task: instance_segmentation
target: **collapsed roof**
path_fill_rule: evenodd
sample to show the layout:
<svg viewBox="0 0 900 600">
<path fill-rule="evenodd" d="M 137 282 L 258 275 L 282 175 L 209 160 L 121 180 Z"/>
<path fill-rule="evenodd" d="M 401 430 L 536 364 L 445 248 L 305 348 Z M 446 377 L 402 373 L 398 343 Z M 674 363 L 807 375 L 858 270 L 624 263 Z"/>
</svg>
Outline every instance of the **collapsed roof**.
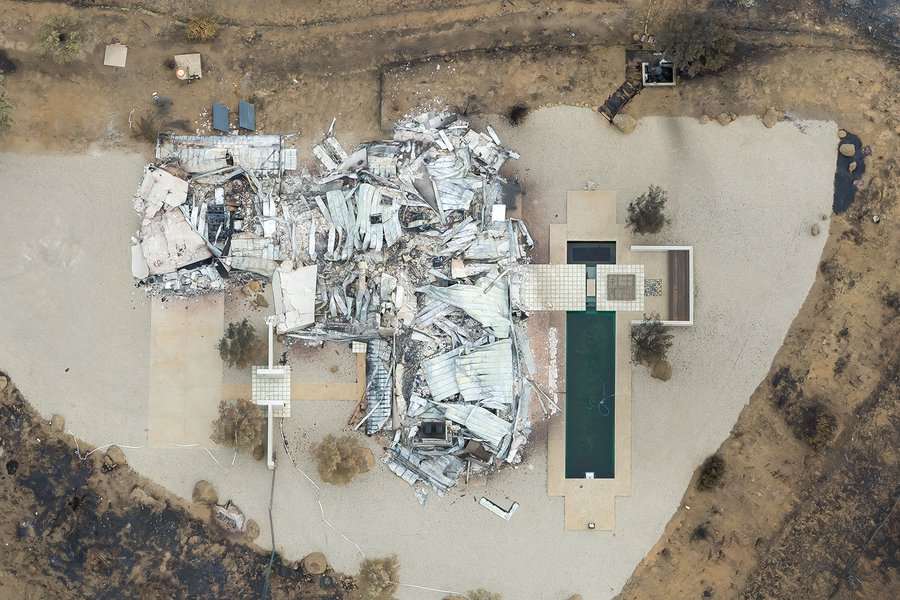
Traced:
<svg viewBox="0 0 900 600">
<path fill-rule="evenodd" d="M 529 407 L 535 367 L 511 292 L 532 241 L 523 222 L 507 217 L 507 201 L 519 187 L 498 175 L 506 161 L 519 155 L 503 147 L 493 129 L 478 133 L 454 114 L 443 110 L 410 117 L 396 124 L 392 140 L 363 143 L 348 154 L 330 131 L 312 151 L 322 167 L 315 176 L 296 170 L 296 151 L 288 152 L 281 136 L 170 137 L 158 145 L 158 163 L 148 168 L 136 201 L 145 218 L 132 255 L 143 255 L 150 269 L 137 265 L 134 275 L 150 293 L 190 295 L 224 287 L 234 275 L 273 278 L 276 330 L 288 340 L 366 342 L 367 382 L 365 396 L 350 422 L 370 434 L 390 430 L 394 438 L 383 460 L 391 470 L 411 483 L 424 481 L 443 494 L 467 468 L 517 461 L 530 430 Z"/>
</svg>

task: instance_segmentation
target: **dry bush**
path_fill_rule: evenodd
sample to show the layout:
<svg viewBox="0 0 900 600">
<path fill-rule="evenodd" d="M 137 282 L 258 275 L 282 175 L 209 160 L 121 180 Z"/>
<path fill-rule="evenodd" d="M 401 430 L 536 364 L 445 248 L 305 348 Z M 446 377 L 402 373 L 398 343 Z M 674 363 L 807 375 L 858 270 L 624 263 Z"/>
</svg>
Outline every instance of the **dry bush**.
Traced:
<svg viewBox="0 0 900 600">
<path fill-rule="evenodd" d="M 189 20 L 186 27 L 187 39 L 190 41 L 200 42 L 212 40 L 217 34 L 219 30 L 219 22 L 215 17 L 204 15 L 194 15 Z"/>
<path fill-rule="evenodd" d="M 219 340 L 218 347 L 220 356 L 230 367 L 247 368 L 259 356 L 264 347 L 264 342 L 246 318 L 239 322 L 233 322 L 229 324 L 224 336 Z"/>
<path fill-rule="evenodd" d="M 698 489 L 704 491 L 715 489 L 721 485 L 725 470 L 726 463 L 722 457 L 717 454 L 713 454 L 706 459 L 703 463 L 697 485 Z"/>
<path fill-rule="evenodd" d="M 346 485 L 358 474 L 366 472 L 371 469 L 374 459 L 372 452 L 367 448 L 363 446 L 356 436 L 346 435 L 338 437 L 330 433 L 318 444 L 313 449 L 313 454 L 318 462 L 318 472 L 323 481 L 337 485 Z"/>
<path fill-rule="evenodd" d="M 785 419 L 789 427 L 796 437 L 816 451 L 822 450 L 833 438 L 837 420 L 834 414 L 819 400 L 814 400 L 801 406 L 796 407 L 785 413 Z"/>
<path fill-rule="evenodd" d="M 669 52 L 676 68 L 683 77 L 690 78 L 706 73 L 718 72 L 731 64 L 736 45 L 734 35 L 720 19 L 714 17 L 708 12 L 676 12 L 663 26 L 657 38 L 660 47 Z"/>
<path fill-rule="evenodd" d="M 54 16 L 45 24 L 40 40 L 40 44 L 43 51 L 52 57 L 55 62 L 62 65 L 69 63 L 81 57 L 87 37 L 84 28 L 84 24 L 81 20 L 73 19 L 62 16 Z"/>
<path fill-rule="evenodd" d="M 658 233 L 669 222 L 664 213 L 667 196 L 666 191 L 659 187 L 650 185 L 649 191 L 629 203 L 627 210 L 627 221 L 626 225 L 638 234 Z"/>
<path fill-rule="evenodd" d="M 231 446 L 240 451 L 254 452 L 254 457 L 258 455 L 257 449 L 265 445 L 265 431 L 268 419 L 257 405 L 247 399 L 239 399 L 234 401 L 222 400 L 219 405 L 219 418 L 212 423 L 213 432 L 210 438 L 216 443 Z"/>
<path fill-rule="evenodd" d="M 666 360 L 668 351 L 672 344 L 672 335 L 659 320 L 659 315 L 646 316 L 642 322 L 631 329 L 632 349 L 632 359 L 639 364 L 651 365 L 659 361 Z"/>
<path fill-rule="evenodd" d="M 360 572 L 356 581 L 358 585 L 359 597 L 364 600 L 393 600 L 393 594 L 398 590 L 399 576 L 399 560 L 395 554 L 381 559 L 366 559 L 361 563 Z"/>
</svg>

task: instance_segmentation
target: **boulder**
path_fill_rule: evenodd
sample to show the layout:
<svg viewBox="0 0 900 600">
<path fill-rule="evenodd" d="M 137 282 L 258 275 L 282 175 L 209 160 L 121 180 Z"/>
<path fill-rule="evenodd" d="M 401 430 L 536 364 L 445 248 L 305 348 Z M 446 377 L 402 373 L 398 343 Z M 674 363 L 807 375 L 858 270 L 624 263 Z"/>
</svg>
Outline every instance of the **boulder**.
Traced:
<svg viewBox="0 0 900 600">
<path fill-rule="evenodd" d="M 725 112 L 717 114 L 716 119 L 720 125 L 725 126 L 731 123 L 733 119 L 732 119 L 731 115 Z"/>
<path fill-rule="evenodd" d="M 267 301 L 264 296 L 260 295 L 256 295 L 255 302 L 258 307 L 262 307 L 264 308 L 269 306 L 268 302 Z"/>
<path fill-rule="evenodd" d="M 666 360 L 661 360 L 654 363 L 651 368 L 651 376 L 662 381 L 668 381 L 672 375 L 672 365 Z"/>
<path fill-rule="evenodd" d="M 810 232 L 812 236 L 818 236 L 820 232 L 820 224 L 816 223 L 812 225 Z"/>
<path fill-rule="evenodd" d="M 52 429 L 56 431 L 64 431 L 65 427 L 65 418 L 58 414 L 54 414 L 51 418 L 50 424 Z"/>
<path fill-rule="evenodd" d="M 195 484 L 192 495 L 192 502 L 209 505 L 214 505 L 218 503 L 218 495 L 214 486 L 209 481 L 201 480 Z"/>
<path fill-rule="evenodd" d="M 301 563 L 304 570 L 307 574 L 318 575 L 324 574 L 327 568 L 327 563 L 325 555 L 319 552 L 314 552 L 307 555 L 302 559 Z"/>
<path fill-rule="evenodd" d="M 259 537 L 260 533 L 260 529 L 258 523 L 251 519 L 247 521 L 245 533 L 244 531 L 244 536 L 247 541 L 253 541 Z"/>
<path fill-rule="evenodd" d="M 838 132 L 838 135 L 839 139 L 844 139 L 847 135 L 847 134 L 846 130 L 842 129 L 841 128 Z"/>
<path fill-rule="evenodd" d="M 710 123 L 712 119 L 709 116 L 705 114 L 700 117 L 699 122 L 702 126 L 703 125 Z"/>
<path fill-rule="evenodd" d="M 840 154 L 846 157 L 852 157 L 856 154 L 856 150 L 855 146 L 851 143 L 844 143 L 839 146 L 839 150 Z"/>
<path fill-rule="evenodd" d="M 636 128 L 637 122 L 632 116 L 625 114 L 619 114 L 614 117 L 612 122 L 618 129 L 624 133 L 629 134 Z"/>
<path fill-rule="evenodd" d="M 106 451 L 105 455 L 105 459 L 112 462 L 115 466 L 127 464 L 127 458 L 123 450 L 118 445 L 110 445 Z"/>
<path fill-rule="evenodd" d="M 769 107 L 761 119 L 766 128 L 772 128 L 777 123 L 780 118 L 780 113 L 772 107 Z"/>
</svg>

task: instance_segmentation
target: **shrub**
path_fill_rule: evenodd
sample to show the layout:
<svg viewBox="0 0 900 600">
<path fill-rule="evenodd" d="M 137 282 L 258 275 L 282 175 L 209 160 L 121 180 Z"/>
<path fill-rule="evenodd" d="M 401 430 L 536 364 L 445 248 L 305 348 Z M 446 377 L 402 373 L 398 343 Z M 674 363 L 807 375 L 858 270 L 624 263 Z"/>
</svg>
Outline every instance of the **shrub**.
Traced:
<svg viewBox="0 0 900 600">
<path fill-rule="evenodd" d="M 249 320 L 245 318 L 240 322 L 233 322 L 229 324 L 224 336 L 219 340 L 218 349 L 222 360 L 232 367 L 245 368 L 250 365 L 263 349 L 263 341 L 257 335 Z"/>
<path fill-rule="evenodd" d="M 11 128 L 11 127 L 14 122 L 10 114 L 11 108 L 4 95 L 0 92 L 0 132 Z"/>
<path fill-rule="evenodd" d="M 657 37 L 659 45 L 670 53 L 673 63 L 680 74 L 688 79 L 702 74 L 720 71 L 731 63 L 736 44 L 732 33 L 721 20 L 713 17 L 707 12 L 682 12 L 675 15 L 665 24 Z"/>
<path fill-rule="evenodd" d="M 629 203 L 627 211 L 627 225 L 637 234 L 658 233 L 669 222 L 664 213 L 667 196 L 666 191 L 657 186 L 650 186 L 649 191 Z"/>
<path fill-rule="evenodd" d="M 632 358 L 636 363 L 649 365 L 665 359 L 672 344 L 672 336 L 661 322 L 658 315 L 645 316 L 643 322 L 631 328 L 632 350 Z"/>
<path fill-rule="evenodd" d="M 717 454 L 713 454 L 706 459 L 702 465 L 697 485 L 698 489 L 704 491 L 715 489 L 720 486 L 724 475 L 726 463 L 722 457 Z"/>
<path fill-rule="evenodd" d="M 186 31 L 188 40 L 198 42 L 208 41 L 212 39 L 217 35 L 219 28 L 218 20 L 213 16 L 194 15 L 189 20 L 186 27 Z"/>
<path fill-rule="evenodd" d="M 356 436 L 348 435 L 338 437 L 330 433 L 318 444 L 313 448 L 313 454 L 318 462 L 318 472 L 323 481 L 338 485 L 347 485 L 357 474 L 369 471 L 374 461 L 374 457 L 371 451 L 363 446 Z"/>
<path fill-rule="evenodd" d="M 44 52 L 52 57 L 55 62 L 62 65 L 69 63 L 77 59 L 82 55 L 86 38 L 86 34 L 83 28 L 85 24 L 80 20 L 75 20 L 62 16 L 55 16 L 50 19 L 45 26 L 40 39 L 40 45 Z"/>
<path fill-rule="evenodd" d="M 708 527 L 709 523 L 698 524 L 692 532 L 691 537 L 691 541 L 695 541 L 708 540 L 710 536 L 710 532 Z"/>
<path fill-rule="evenodd" d="M 254 452 L 258 456 L 257 449 L 265 444 L 265 430 L 267 423 L 266 417 L 257 405 L 245 398 L 232 401 L 222 400 L 219 405 L 219 418 L 212 423 L 213 431 L 211 438 L 215 443 L 231 446 L 240 451 Z"/>
<path fill-rule="evenodd" d="M 362 562 L 357 580 L 360 597 L 364 600 L 391 600 L 398 588 L 399 578 L 399 560 L 395 554 L 381 559 L 367 559 Z"/>
</svg>

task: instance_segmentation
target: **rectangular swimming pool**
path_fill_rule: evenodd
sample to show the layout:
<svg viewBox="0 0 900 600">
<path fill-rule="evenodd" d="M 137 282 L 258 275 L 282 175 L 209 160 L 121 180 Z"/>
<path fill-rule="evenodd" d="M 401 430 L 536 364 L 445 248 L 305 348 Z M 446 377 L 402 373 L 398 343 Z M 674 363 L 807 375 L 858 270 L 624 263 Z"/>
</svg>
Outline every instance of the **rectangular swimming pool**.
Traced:
<svg viewBox="0 0 900 600">
<path fill-rule="evenodd" d="M 615 471 L 615 312 L 567 312 L 566 347 L 566 478 L 586 478 L 592 472 L 594 478 L 614 478 Z"/>
</svg>

